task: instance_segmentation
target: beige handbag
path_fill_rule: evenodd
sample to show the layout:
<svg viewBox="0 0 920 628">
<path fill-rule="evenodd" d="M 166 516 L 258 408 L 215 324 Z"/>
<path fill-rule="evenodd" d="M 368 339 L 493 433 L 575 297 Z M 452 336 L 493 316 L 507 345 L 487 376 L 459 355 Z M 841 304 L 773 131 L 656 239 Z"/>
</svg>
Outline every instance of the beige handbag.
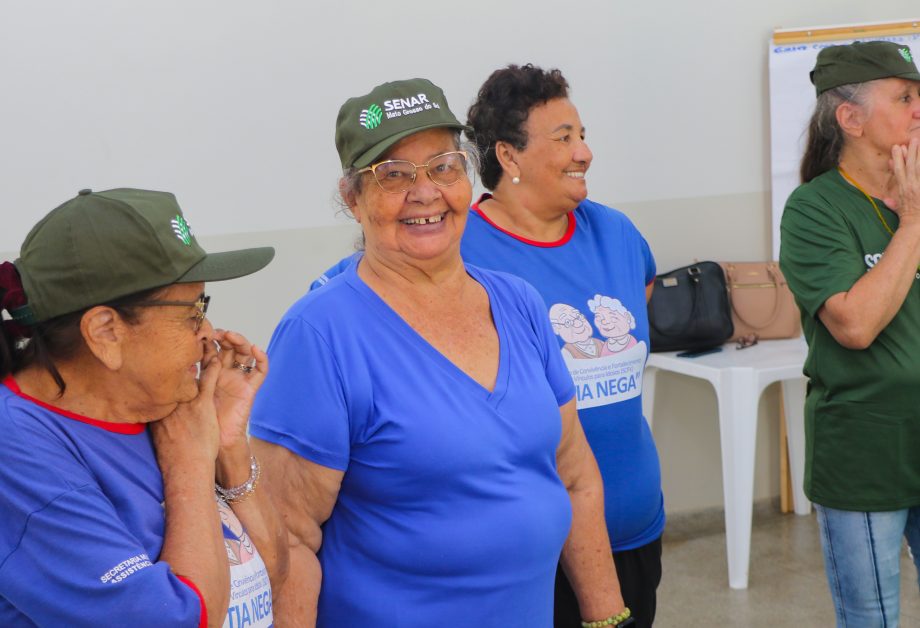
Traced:
<svg viewBox="0 0 920 628">
<path fill-rule="evenodd" d="M 758 339 L 795 338 L 801 334 L 800 314 L 778 264 L 774 262 L 719 262 L 725 273 L 734 326 L 734 333 L 730 341 L 735 341 L 755 333 Z"/>
</svg>

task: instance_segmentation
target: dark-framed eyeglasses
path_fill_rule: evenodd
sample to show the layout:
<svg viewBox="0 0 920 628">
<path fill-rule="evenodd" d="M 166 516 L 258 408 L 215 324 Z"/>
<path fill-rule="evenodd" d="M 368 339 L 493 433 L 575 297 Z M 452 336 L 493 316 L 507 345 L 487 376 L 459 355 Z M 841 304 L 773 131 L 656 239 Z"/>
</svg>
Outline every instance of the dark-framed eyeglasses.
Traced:
<svg viewBox="0 0 920 628">
<path fill-rule="evenodd" d="M 437 185 L 444 187 L 451 186 L 467 176 L 468 153 L 464 151 L 452 151 L 432 157 L 427 163 L 418 165 L 406 160 L 389 160 L 373 164 L 358 171 L 360 173 L 371 172 L 380 188 L 389 193 L 400 193 L 406 191 L 415 183 L 418 169 L 423 167 L 431 181 Z"/>
<path fill-rule="evenodd" d="M 194 320 L 194 332 L 197 333 L 201 328 L 206 317 L 211 297 L 202 292 L 196 301 L 149 300 L 136 303 L 132 306 L 142 307 L 177 306 L 182 307 L 195 308 L 196 312 Z"/>
<path fill-rule="evenodd" d="M 736 349 L 740 350 L 743 349 L 749 348 L 758 344 L 759 340 L 759 336 L 755 333 L 751 333 L 743 336 L 739 338 L 736 342 Z"/>
</svg>

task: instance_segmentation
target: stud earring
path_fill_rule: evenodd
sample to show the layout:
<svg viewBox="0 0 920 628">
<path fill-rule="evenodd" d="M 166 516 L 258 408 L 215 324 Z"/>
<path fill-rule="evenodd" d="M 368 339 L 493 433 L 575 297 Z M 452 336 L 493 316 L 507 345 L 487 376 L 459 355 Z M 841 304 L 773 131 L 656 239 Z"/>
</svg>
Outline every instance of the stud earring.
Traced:
<svg viewBox="0 0 920 628">
<path fill-rule="evenodd" d="M 516 176 L 511 179 L 512 184 L 516 185 L 520 183 L 520 178 Z"/>
</svg>

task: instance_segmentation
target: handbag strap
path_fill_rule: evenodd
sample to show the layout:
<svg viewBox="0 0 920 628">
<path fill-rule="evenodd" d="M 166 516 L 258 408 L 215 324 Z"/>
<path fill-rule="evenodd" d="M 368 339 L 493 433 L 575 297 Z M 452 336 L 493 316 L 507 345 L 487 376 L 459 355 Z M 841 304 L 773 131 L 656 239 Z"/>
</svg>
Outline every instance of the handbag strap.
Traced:
<svg viewBox="0 0 920 628">
<path fill-rule="evenodd" d="M 698 307 L 698 294 L 701 288 L 699 277 L 703 274 L 698 266 L 689 266 L 686 270 L 693 285 L 691 311 L 682 329 L 677 332 L 664 332 L 659 329 L 650 318 L 649 323 L 655 330 L 660 335 L 668 337 L 679 337 L 683 336 L 693 323 L 697 313 Z"/>
<path fill-rule="evenodd" d="M 772 311 L 770 316 L 766 323 L 759 325 L 752 324 L 744 318 L 735 306 L 734 297 L 732 293 L 736 286 L 732 272 L 735 268 L 733 264 L 729 264 L 727 269 L 730 300 L 732 311 L 740 322 L 754 329 L 762 329 L 768 327 L 775 322 L 779 315 L 781 308 L 780 288 L 781 282 L 777 279 L 773 263 L 767 265 L 766 270 L 773 282 L 769 284 L 756 284 L 755 288 L 761 288 L 772 287 L 774 290 L 774 302 Z M 738 284 L 739 287 L 744 284 Z"/>
</svg>

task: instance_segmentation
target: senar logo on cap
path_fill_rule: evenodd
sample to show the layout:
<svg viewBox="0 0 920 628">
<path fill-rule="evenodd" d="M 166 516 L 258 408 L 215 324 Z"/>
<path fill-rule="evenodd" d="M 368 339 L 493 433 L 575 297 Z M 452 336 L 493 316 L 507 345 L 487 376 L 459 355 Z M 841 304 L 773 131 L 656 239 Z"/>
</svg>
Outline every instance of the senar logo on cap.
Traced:
<svg viewBox="0 0 920 628">
<path fill-rule="evenodd" d="M 384 101 L 387 118 L 399 117 L 405 115 L 411 115 L 425 110 L 436 109 L 440 109 L 440 104 L 429 100 L 428 96 L 424 93 L 419 93 L 406 98 L 396 98 Z"/>
<path fill-rule="evenodd" d="M 910 48 L 901 48 L 900 47 L 899 52 L 904 59 L 908 62 L 912 62 L 913 61 L 911 53 L 909 49 Z"/>
<path fill-rule="evenodd" d="M 400 140 L 419 131 L 437 128 L 451 128 L 462 132 L 466 127 L 460 123 L 449 109 L 447 101 L 442 90 L 426 79 L 410 79 L 381 84 L 366 94 L 348 99 L 340 108 L 336 122 L 335 142 L 343 169 L 366 167 Z"/>
<path fill-rule="evenodd" d="M 180 240 L 187 246 L 191 246 L 192 241 L 191 238 L 191 228 L 187 221 L 182 216 L 177 214 L 174 219 L 172 219 L 171 223 L 174 232 L 178 238 Z"/>
<path fill-rule="evenodd" d="M 376 104 L 372 104 L 366 109 L 362 110 L 359 119 L 361 126 L 369 130 L 375 129 L 382 122 L 383 113 L 382 109 Z"/>
</svg>

